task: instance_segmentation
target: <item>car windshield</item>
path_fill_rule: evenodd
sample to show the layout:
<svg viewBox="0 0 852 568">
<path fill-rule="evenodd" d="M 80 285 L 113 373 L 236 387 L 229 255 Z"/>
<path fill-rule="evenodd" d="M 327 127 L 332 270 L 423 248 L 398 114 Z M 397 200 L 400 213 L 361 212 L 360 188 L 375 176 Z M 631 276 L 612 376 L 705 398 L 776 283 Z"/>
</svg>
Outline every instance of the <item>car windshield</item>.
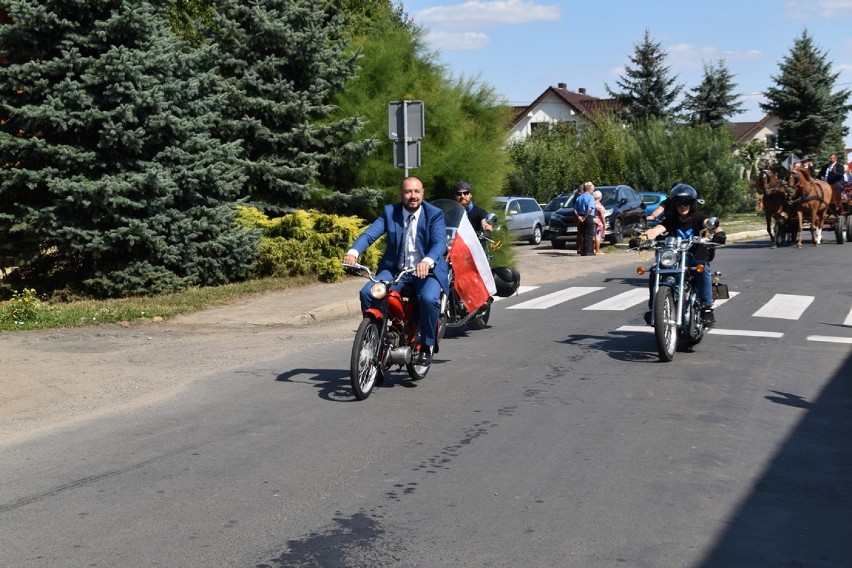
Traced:
<svg viewBox="0 0 852 568">
<path fill-rule="evenodd" d="M 602 194 L 602 198 L 601 203 L 606 207 L 611 207 L 616 205 L 616 188 L 611 187 L 609 188 L 598 188 Z"/>
<path fill-rule="evenodd" d="M 596 188 L 602 192 L 602 203 L 605 207 L 610 208 L 616 205 L 616 187 L 604 187 L 602 188 Z M 562 208 L 573 208 L 574 202 L 578 193 L 576 191 L 563 203 Z"/>
<path fill-rule="evenodd" d="M 566 202 L 570 199 L 570 196 L 566 196 L 562 195 L 557 197 L 553 199 L 545 206 L 544 211 L 554 211 L 560 208 L 565 207 Z"/>
<path fill-rule="evenodd" d="M 647 194 L 642 196 L 643 202 L 647 205 L 654 204 L 660 201 L 661 201 L 661 196 L 653 195 L 647 195 Z"/>
</svg>

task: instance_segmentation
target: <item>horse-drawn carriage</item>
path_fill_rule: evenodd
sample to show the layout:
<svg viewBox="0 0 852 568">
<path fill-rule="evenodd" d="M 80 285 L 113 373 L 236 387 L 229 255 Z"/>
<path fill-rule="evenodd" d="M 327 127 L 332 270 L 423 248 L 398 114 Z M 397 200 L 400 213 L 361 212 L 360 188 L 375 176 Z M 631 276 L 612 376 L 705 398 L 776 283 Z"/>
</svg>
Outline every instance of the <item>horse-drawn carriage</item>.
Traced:
<svg viewBox="0 0 852 568">
<path fill-rule="evenodd" d="M 760 171 L 756 183 L 758 191 L 762 193 L 762 202 L 767 222 L 767 231 L 772 241 L 772 248 L 796 243 L 797 247 L 802 248 L 801 235 L 806 230 L 810 230 L 813 244 L 821 244 L 823 230 L 833 232 L 837 243 L 842 244 L 846 241 L 852 241 L 852 182 L 838 187 L 833 187 L 820 180 L 814 180 L 806 169 L 796 168 L 790 171 L 786 179 L 779 180 L 772 170 L 764 169 Z"/>
</svg>

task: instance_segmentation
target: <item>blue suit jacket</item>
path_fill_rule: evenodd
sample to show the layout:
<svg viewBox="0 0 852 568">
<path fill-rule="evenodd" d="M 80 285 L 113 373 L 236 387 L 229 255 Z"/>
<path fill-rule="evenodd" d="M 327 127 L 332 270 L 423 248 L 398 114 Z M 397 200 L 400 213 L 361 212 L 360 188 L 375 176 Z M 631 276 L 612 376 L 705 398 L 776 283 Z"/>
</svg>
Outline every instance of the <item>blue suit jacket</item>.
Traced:
<svg viewBox="0 0 852 568">
<path fill-rule="evenodd" d="M 447 251 L 446 232 L 443 210 L 424 201 L 420 204 L 422 209 L 418 225 L 415 246 L 422 256 L 431 258 L 436 262 L 433 270 L 434 276 L 439 282 L 443 290 L 448 294 L 448 267 L 445 257 Z M 352 247 L 361 254 L 378 239 L 383 235 L 387 234 L 387 246 L 378 266 L 379 271 L 387 270 L 394 274 L 398 272 L 397 263 L 402 243 L 404 224 L 402 202 L 386 205 L 382 213 L 356 240 Z"/>
</svg>

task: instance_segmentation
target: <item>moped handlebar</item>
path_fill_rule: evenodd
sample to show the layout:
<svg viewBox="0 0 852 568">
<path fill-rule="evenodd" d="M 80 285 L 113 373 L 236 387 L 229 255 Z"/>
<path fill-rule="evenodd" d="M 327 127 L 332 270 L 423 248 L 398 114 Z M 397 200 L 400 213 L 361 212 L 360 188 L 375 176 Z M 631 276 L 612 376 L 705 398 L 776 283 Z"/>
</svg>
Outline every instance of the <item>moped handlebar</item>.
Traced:
<svg viewBox="0 0 852 568">
<path fill-rule="evenodd" d="M 368 266 L 357 263 L 352 264 L 340 263 L 344 268 L 361 273 L 364 276 L 375 283 L 383 282 L 376 278 Z M 414 274 L 417 268 L 411 267 L 402 270 L 394 277 L 390 280 L 382 283 L 391 285 L 397 283 L 405 276 L 409 274 Z"/>
</svg>

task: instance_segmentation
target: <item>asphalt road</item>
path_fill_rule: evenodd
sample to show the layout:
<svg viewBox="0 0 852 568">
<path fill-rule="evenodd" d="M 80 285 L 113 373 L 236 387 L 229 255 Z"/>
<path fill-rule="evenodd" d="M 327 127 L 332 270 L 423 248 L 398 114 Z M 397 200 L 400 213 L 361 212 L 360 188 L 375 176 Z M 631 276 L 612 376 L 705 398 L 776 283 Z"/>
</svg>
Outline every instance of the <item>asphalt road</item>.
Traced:
<svg viewBox="0 0 852 568">
<path fill-rule="evenodd" d="M 664 567 L 811 566 L 848 568 L 852 563 L 852 500 L 850 496 L 852 410 L 852 312 L 852 245 L 770 250 L 760 241 L 728 246 L 714 263 L 736 295 L 717 309 L 718 328 L 692 352 L 679 352 L 672 363 L 658 363 L 652 335 L 642 326 L 646 284 L 629 265 L 543 285 L 495 304 L 490 327 L 445 338 L 430 374 L 416 385 L 399 373 L 364 402 L 353 401 L 347 380 L 353 326 L 330 327 L 327 343 L 200 381 L 173 399 L 127 413 L 71 425 L 2 449 L 0 460 L 0 566 L 78 566 L 419 566 Z"/>
</svg>

